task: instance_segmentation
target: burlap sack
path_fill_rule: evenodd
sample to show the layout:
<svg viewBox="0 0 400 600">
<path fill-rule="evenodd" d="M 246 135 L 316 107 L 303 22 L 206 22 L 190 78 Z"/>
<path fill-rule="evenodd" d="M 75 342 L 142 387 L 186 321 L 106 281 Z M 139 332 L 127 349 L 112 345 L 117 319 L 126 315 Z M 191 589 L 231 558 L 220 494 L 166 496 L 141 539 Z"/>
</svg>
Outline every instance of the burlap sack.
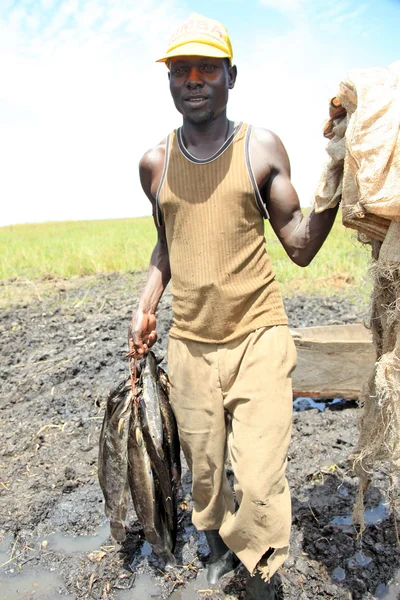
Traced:
<svg viewBox="0 0 400 600">
<path fill-rule="evenodd" d="M 392 270 L 400 268 L 400 222 L 391 222 L 383 244 L 380 249 L 378 261 L 378 265 L 380 269 L 388 269 Z M 399 189 L 400 187 L 400 180 L 399 182 Z"/>
<path fill-rule="evenodd" d="M 380 462 L 385 462 L 389 467 L 389 494 L 393 506 L 400 493 L 400 223 L 392 221 L 383 243 L 375 242 L 372 251 L 374 283 L 372 298 L 370 325 L 377 358 L 374 370 L 364 388 L 360 398 L 362 409 L 359 438 L 354 457 L 354 469 L 361 480 L 353 515 L 355 521 L 364 527 L 363 496 L 371 480 L 375 465 Z"/>
<path fill-rule="evenodd" d="M 341 82 L 337 96 L 347 111 L 349 118 L 346 134 L 346 161 L 343 185 L 343 206 L 353 212 L 353 217 L 360 218 L 367 212 L 391 220 L 400 220 L 400 195 L 399 190 L 400 162 L 400 60 L 386 69 L 353 70 L 345 81 Z"/>
<path fill-rule="evenodd" d="M 346 80 L 340 83 L 337 97 L 341 104 L 347 111 L 344 158 L 342 163 L 343 139 L 336 135 L 328 144 L 327 150 L 331 158 L 323 174 L 317 190 L 314 207 L 317 213 L 336 205 L 341 195 L 342 201 L 342 215 L 344 225 L 357 229 L 376 239 L 383 241 L 391 220 L 400 222 L 400 60 L 386 69 L 351 70 Z"/>
</svg>

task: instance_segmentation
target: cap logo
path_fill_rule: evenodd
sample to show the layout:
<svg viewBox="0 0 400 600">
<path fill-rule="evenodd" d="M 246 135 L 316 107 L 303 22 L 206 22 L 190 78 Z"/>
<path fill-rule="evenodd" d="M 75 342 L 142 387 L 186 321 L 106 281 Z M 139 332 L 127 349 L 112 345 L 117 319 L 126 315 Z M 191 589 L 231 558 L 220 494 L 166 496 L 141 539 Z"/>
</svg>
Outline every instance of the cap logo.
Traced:
<svg viewBox="0 0 400 600">
<path fill-rule="evenodd" d="M 198 31 L 203 33 L 207 33 L 209 36 L 220 40 L 223 39 L 223 32 L 219 29 L 215 23 L 210 23 L 210 24 L 205 21 L 195 20 L 193 19 L 188 21 L 182 25 L 175 31 L 170 40 L 168 44 L 171 44 L 179 38 L 189 32 Z"/>
</svg>

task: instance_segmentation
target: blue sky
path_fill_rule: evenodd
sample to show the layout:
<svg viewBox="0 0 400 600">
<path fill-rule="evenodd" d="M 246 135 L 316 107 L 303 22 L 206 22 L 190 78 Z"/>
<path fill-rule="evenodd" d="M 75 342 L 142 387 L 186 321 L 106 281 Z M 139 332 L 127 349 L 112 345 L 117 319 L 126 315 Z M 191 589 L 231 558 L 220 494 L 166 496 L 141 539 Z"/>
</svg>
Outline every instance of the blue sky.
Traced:
<svg viewBox="0 0 400 600">
<path fill-rule="evenodd" d="M 326 157 L 321 129 L 327 114 L 329 100 L 336 92 L 338 84 L 352 68 L 384 68 L 400 58 L 400 0 L 388 0 L 357 2 L 350 0 L 220 0 L 199 2 L 176 0 L 0 0 L 0 160 L 2 174 L 0 178 L 0 226 L 15 223 L 57 220 L 132 217 L 150 214 L 149 204 L 140 189 L 136 167 L 141 155 L 181 122 L 169 96 L 166 68 L 153 62 L 163 51 L 174 28 L 194 11 L 222 21 L 230 32 L 239 73 L 237 84 L 230 97 L 229 117 L 272 129 L 282 138 L 291 159 L 293 180 L 303 206 L 310 205 Z"/>
</svg>

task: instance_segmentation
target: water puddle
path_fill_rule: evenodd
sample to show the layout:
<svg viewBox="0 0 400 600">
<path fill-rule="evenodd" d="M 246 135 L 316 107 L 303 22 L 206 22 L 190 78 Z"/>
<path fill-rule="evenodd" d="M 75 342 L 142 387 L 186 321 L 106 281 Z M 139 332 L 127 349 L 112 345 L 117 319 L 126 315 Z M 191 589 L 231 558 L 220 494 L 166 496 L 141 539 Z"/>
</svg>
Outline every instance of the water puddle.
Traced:
<svg viewBox="0 0 400 600">
<path fill-rule="evenodd" d="M 307 397 L 297 397 L 293 402 L 293 412 L 302 412 L 307 410 L 316 409 L 320 412 L 324 412 L 326 408 L 330 408 L 333 407 L 338 408 L 342 405 L 344 406 L 349 404 L 341 398 L 336 398 L 332 400 L 315 400 L 311 398 Z"/>
<path fill-rule="evenodd" d="M 357 551 L 348 561 L 347 560 L 349 567 L 353 568 L 364 567 L 368 565 L 372 562 L 372 558 L 366 555 L 361 551 Z"/>
<path fill-rule="evenodd" d="M 398 570 L 388 584 L 383 583 L 379 584 L 375 591 L 374 595 L 377 599 L 382 600 L 397 600 L 400 596 L 400 570 Z"/>
<path fill-rule="evenodd" d="M 56 598 L 62 600 L 74 600 L 74 596 L 61 593 L 64 588 L 63 581 L 53 572 L 36 569 L 35 570 L 27 571 L 14 577 L 6 576 L 4 574 L 0 575 L 0 598 L 3 600 L 53 600 Z"/>
<path fill-rule="evenodd" d="M 161 600 L 162 594 L 160 587 L 157 586 L 152 579 L 152 575 L 148 573 L 136 574 L 135 583 L 131 589 L 115 594 L 116 600 Z"/>
<path fill-rule="evenodd" d="M 11 550 L 12 545 L 14 541 L 14 537 L 12 536 L 7 536 L 3 537 L 0 537 L 0 565 L 2 565 L 8 561 L 10 557 L 9 555 Z"/>
<path fill-rule="evenodd" d="M 162 598 L 162 590 L 154 582 L 150 574 L 146 573 L 144 574 L 137 574 L 134 585 L 131 589 L 115 594 L 116 600 L 158 600 Z M 169 596 L 169 600 L 199 600 L 199 592 L 209 590 L 210 587 L 207 581 L 206 572 L 203 571 L 198 574 L 197 578 L 188 582 L 183 586 L 177 589 Z"/>
<path fill-rule="evenodd" d="M 338 490 L 339 495 L 343 497 L 347 497 L 349 496 L 349 492 L 348 488 L 344 486 L 340 486 Z"/>
<path fill-rule="evenodd" d="M 110 534 L 109 524 L 107 521 L 104 525 L 100 526 L 96 535 L 84 535 L 75 537 L 67 536 L 61 533 L 55 533 L 47 536 L 48 548 L 55 551 L 66 554 L 72 554 L 81 552 L 86 553 L 91 552 L 97 549 L 101 546 L 105 544 Z"/>
<path fill-rule="evenodd" d="M 332 578 L 336 581 L 338 582 L 342 582 L 344 581 L 346 577 L 345 570 L 341 567 L 337 567 L 333 570 L 332 574 Z"/>
<path fill-rule="evenodd" d="M 169 600 L 198 600 L 200 591 L 204 592 L 210 590 L 210 586 L 207 581 L 206 571 L 201 571 L 195 579 L 188 582 L 184 587 L 180 587 L 173 592 L 169 597 Z M 211 598 L 213 596 L 206 596 Z"/>
<path fill-rule="evenodd" d="M 388 518 L 390 514 L 390 509 L 388 505 L 381 501 L 377 507 L 370 509 L 365 509 L 364 516 L 365 524 L 377 524 L 382 522 Z M 339 527 L 345 529 L 351 528 L 353 530 L 354 528 L 352 519 L 352 515 L 343 516 L 335 517 L 330 523 Z"/>
<path fill-rule="evenodd" d="M 62 590 L 64 586 L 63 582 L 55 573 L 43 570 L 25 570 L 14 575 L 0 574 L 0 600 L 15 600 L 19 599 L 30 600 L 53 600 L 57 597 L 63 600 L 74 600 L 74 596 L 63 595 Z M 109 536 L 109 524 L 107 522 L 99 528 L 97 535 L 71 537 L 59 533 L 52 534 L 46 537 L 47 548 L 64 554 L 87 553 L 97 549 L 106 542 Z M 13 540 L 12 535 L 0 540 L 0 566 L 9 561 L 9 555 Z M 41 540 L 42 544 L 46 540 Z"/>
</svg>

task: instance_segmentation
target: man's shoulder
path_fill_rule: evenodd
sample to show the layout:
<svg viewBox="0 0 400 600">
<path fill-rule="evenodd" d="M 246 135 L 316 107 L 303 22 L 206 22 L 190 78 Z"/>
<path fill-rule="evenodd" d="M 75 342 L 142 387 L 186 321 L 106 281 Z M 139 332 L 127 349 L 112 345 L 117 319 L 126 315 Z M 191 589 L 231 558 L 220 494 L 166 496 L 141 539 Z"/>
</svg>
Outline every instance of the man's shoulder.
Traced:
<svg viewBox="0 0 400 600">
<path fill-rule="evenodd" d="M 164 138 L 160 143 L 153 147 L 147 150 L 142 157 L 139 164 L 140 169 L 146 171 L 151 172 L 155 172 L 164 165 L 166 146 L 167 138 Z"/>
<path fill-rule="evenodd" d="M 253 126 L 253 134 L 252 136 L 256 143 L 262 145 L 271 149 L 276 148 L 280 145 L 282 145 L 280 138 L 272 131 L 266 128 Z"/>
<path fill-rule="evenodd" d="M 286 173 L 290 172 L 290 167 L 287 154 L 283 144 L 279 137 L 272 131 L 268 129 L 260 127 L 253 127 L 251 139 L 250 152 L 251 160 L 253 168 L 257 173 L 256 177 L 259 183 L 260 189 L 269 179 L 270 175 L 273 171 Z"/>
<path fill-rule="evenodd" d="M 278 168 L 280 170 L 282 166 L 287 163 L 288 159 L 286 150 L 280 138 L 273 132 L 265 128 L 258 127 L 254 127 L 251 146 L 251 150 L 252 154 L 260 155 L 267 165 L 267 163 L 272 167 Z"/>
</svg>

